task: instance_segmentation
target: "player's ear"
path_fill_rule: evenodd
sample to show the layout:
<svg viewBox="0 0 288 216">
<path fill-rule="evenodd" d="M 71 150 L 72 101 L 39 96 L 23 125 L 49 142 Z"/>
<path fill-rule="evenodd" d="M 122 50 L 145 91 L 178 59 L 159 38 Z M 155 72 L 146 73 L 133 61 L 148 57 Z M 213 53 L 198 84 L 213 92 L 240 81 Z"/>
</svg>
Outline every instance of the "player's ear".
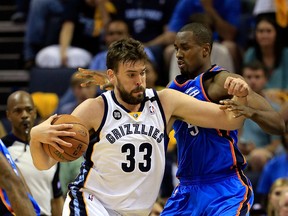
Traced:
<svg viewBox="0 0 288 216">
<path fill-rule="evenodd" d="M 114 80 L 115 75 L 113 70 L 112 69 L 108 69 L 107 72 L 108 78 L 110 82 Z"/>
<path fill-rule="evenodd" d="M 203 45 L 203 49 L 202 54 L 203 52 L 203 57 L 205 57 L 209 56 L 211 52 L 211 48 L 210 44 L 206 43 L 207 44 Z"/>
</svg>

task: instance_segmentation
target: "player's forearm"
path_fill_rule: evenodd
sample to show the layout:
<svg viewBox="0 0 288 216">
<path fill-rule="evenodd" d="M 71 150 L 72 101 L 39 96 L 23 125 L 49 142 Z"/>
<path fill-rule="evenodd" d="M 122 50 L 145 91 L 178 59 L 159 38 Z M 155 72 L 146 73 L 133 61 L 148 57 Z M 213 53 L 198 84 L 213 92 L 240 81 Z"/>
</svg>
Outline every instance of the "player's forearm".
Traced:
<svg viewBox="0 0 288 216">
<path fill-rule="evenodd" d="M 274 111 L 264 111 L 252 109 L 252 114 L 250 118 L 252 120 L 258 124 L 266 133 L 278 135 L 282 135 L 285 131 L 285 125 L 284 120 L 278 112 Z"/>
<path fill-rule="evenodd" d="M 61 197 L 55 198 L 51 200 L 51 206 L 52 216 L 57 216 L 62 214 L 63 207 L 64 203 L 64 199 L 61 195 Z"/>
<path fill-rule="evenodd" d="M 11 204 L 13 210 L 16 214 L 17 215 L 25 215 L 23 216 L 30 215 L 35 215 L 34 209 L 25 189 L 25 187 L 19 176 L 18 177 L 4 156 L 0 153 L 0 167 L 1 165 L 0 174 L 1 178 L 0 179 L 0 187 L 6 191 L 8 197 Z"/>
<path fill-rule="evenodd" d="M 57 163 L 57 162 L 46 154 L 41 143 L 35 140 L 34 141 L 31 135 L 30 147 L 31 153 L 31 154 L 33 161 L 34 166 L 38 169 L 41 170 L 47 170 Z"/>
<path fill-rule="evenodd" d="M 246 118 L 245 116 L 241 115 L 242 116 L 237 116 L 237 112 L 230 112 L 232 111 L 225 110 L 226 116 L 228 122 L 234 130 L 237 129 L 239 129 L 243 127 L 244 122 Z M 247 97 L 239 97 L 235 96 L 234 95 L 233 100 L 238 102 L 243 105 L 247 105 Z"/>
<path fill-rule="evenodd" d="M 11 186 L 11 190 L 6 190 L 7 194 L 13 210 L 16 215 L 29 216 L 31 216 L 36 215 L 35 211 L 31 202 L 27 194 L 27 192 L 23 189 L 25 188 L 20 179 L 16 181 L 12 181 L 7 184 L 10 184 Z M 9 181 L 8 178 L 7 181 Z"/>
</svg>

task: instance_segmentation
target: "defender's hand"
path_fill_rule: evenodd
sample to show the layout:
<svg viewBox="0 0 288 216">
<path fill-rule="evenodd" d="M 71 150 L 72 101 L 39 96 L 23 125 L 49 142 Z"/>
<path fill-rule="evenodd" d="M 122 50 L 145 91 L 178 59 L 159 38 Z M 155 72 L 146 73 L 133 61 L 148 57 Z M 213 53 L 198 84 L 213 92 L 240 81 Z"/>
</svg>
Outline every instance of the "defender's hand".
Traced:
<svg viewBox="0 0 288 216">
<path fill-rule="evenodd" d="M 238 97 L 246 97 L 249 93 L 249 89 L 250 91 L 249 85 L 242 79 L 241 78 L 227 77 L 227 78 L 224 84 L 224 88 L 227 89 L 228 93 L 229 94 Z"/>
<path fill-rule="evenodd" d="M 81 86 L 84 87 L 88 87 L 94 85 L 98 85 L 103 90 L 112 90 L 113 88 L 113 86 L 110 82 L 107 76 L 104 72 L 100 71 L 90 70 L 88 69 L 78 68 L 78 72 L 76 75 L 77 78 L 87 80 L 83 83 L 81 83 Z"/>
</svg>

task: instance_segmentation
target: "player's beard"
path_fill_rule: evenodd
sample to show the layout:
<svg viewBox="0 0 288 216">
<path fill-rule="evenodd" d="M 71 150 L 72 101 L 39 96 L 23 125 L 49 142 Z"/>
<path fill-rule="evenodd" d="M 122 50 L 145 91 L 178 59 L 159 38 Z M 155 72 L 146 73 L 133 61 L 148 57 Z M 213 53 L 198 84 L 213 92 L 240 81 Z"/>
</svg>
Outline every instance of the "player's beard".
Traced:
<svg viewBox="0 0 288 216">
<path fill-rule="evenodd" d="M 121 84 L 118 79 L 118 85 L 116 87 L 118 90 L 120 94 L 122 100 L 127 103 L 130 104 L 135 105 L 139 104 L 143 101 L 144 97 L 145 88 L 141 86 L 139 86 L 131 91 L 130 93 L 125 90 L 122 84 Z M 133 93 L 141 91 L 142 93 L 143 94 L 138 94 L 136 98 L 135 96 L 134 98 Z"/>
</svg>

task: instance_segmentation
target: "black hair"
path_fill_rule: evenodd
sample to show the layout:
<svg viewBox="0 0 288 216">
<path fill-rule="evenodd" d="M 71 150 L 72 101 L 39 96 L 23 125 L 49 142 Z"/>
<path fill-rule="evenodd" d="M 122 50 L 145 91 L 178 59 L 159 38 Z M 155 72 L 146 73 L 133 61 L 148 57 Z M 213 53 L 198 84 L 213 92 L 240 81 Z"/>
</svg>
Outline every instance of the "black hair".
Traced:
<svg viewBox="0 0 288 216">
<path fill-rule="evenodd" d="M 200 45 L 201 46 L 205 44 L 209 44 L 211 49 L 209 50 L 212 50 L 213 39 L 213 35 L 211 30 L 206 27 L 202 24 L 197 22 L 193 23 L 191 23 L 187 24 L 181 28 L 179 32 L 184 32 L 189 31 L 193 32 L 193 33 L 196 43 Z"/>
</svg>

